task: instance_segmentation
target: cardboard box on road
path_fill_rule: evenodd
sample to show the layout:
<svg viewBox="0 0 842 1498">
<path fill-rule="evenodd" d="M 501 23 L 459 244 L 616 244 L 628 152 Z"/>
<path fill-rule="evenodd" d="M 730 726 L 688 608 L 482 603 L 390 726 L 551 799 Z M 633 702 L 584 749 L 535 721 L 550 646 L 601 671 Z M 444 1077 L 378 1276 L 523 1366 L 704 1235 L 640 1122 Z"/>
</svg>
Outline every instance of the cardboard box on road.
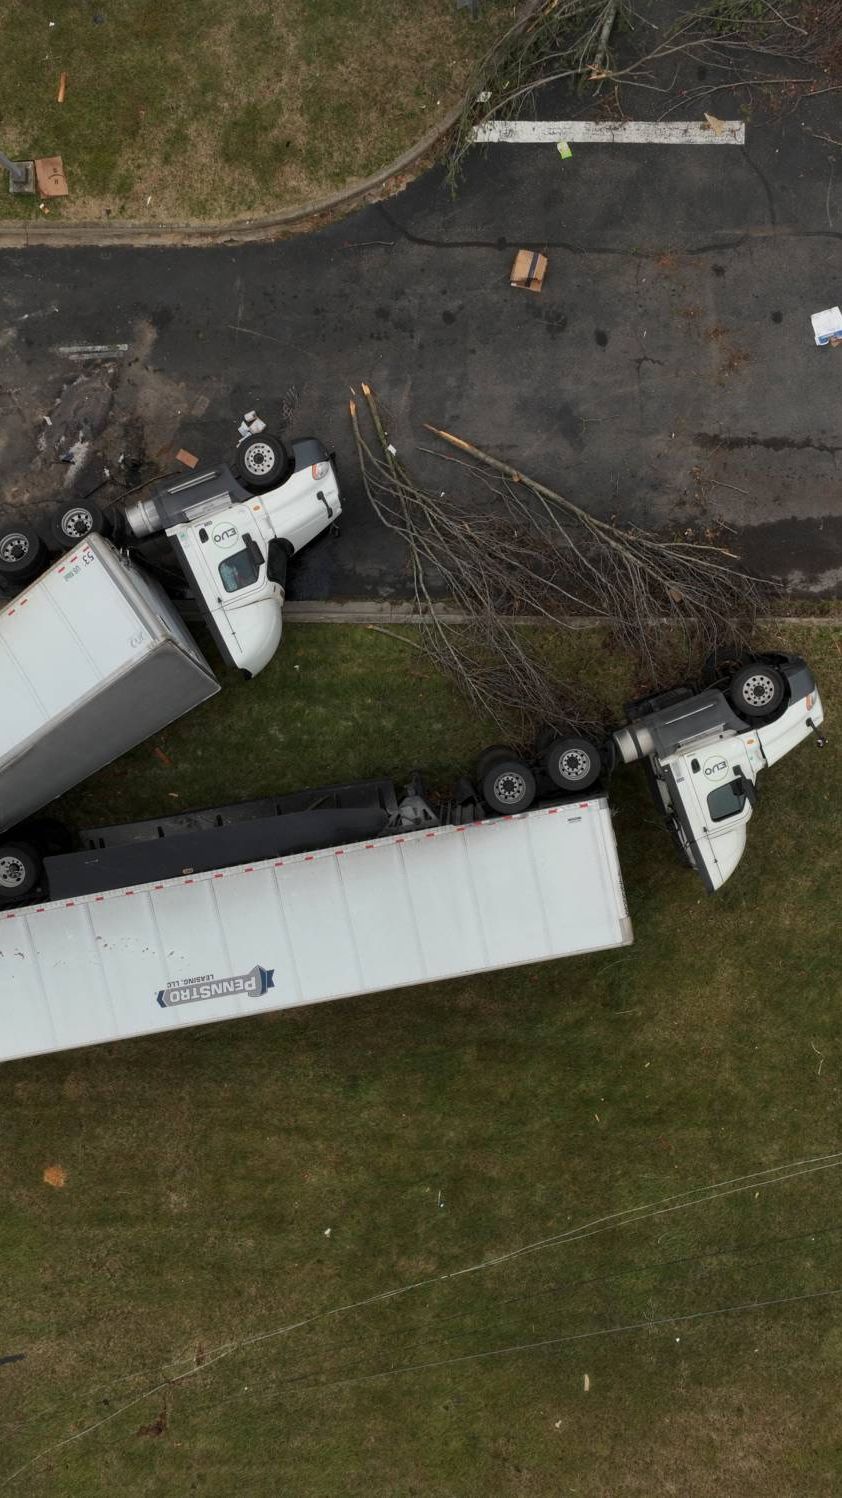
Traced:
<svg viewBox="0 0 842 1498">
<path fill-rule="evenodd" d="M 510 282 L 513 287 L 529 290 L 535 292 L 541 291 L 547 267 L 547 257 L 540 253 L 527 250 L 519 250 L 516 255 L 510 275 Z"/>
</svg>

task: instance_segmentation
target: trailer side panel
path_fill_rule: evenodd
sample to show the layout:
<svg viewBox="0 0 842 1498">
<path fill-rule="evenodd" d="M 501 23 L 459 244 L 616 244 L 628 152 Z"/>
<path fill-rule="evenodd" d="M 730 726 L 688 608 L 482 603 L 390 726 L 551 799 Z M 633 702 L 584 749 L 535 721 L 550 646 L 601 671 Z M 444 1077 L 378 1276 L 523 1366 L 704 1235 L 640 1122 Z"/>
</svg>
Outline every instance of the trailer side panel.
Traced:
<svg viewBox="0 0 842 1498">
<path fill-rule="evenodd" d="M 0 1059 L 107 1041 L 624 945 L 632 940 L 608 806 L 603 797 L 578 805 L 556 807 L 464 826 L 448 826 L 331 849 L 10 912 L 0 920 Z"/>
</svg>

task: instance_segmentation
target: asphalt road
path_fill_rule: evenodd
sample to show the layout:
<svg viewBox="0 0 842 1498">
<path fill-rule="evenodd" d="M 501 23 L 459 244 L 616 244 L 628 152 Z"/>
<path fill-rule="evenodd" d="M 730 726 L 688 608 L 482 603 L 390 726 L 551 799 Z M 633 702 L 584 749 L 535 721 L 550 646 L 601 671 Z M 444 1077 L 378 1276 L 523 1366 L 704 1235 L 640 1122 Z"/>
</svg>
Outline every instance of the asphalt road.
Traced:
<svg viewBox="0 0 842 1498">
<path fill-rule="evenodd" d="M 842 152 L 810 131 L 835 136 L 833 94 L 748 126 L 746 148 L 581 146 L 563 163 L 553 147 L 496 146 L 473 154 L 460 194 L 452 200 L 436 170 L 403 192 L 319 233 L 281 243 L 200 249 L 33 250 L 0 254 L 0 493 L 5 510 L 40 512 L 65 483 L 83 487 L 96 472 L 97 454 L 163 466 L 179 444 L 210 461 L 226 454 L 235 421 L 252 405 L 274 426 L 291 385 L 299 394 L 290 434 L 316 434 L 337 449 L 347 500 L 341 537 L 320 542 L 296 565 L 291 591 L 301 598 L 401 597 L 407 588 L 403 559 L 369 510 L 356 471 L 347 412 L 348 388 L 368 378 L 390 412 L 392 440 L 433 482 L 451 486 L 458 470 L 415 450 L 425 420 L 455 431 L 540 476 L 586 507 L 649 524 L 700 530 L 717 525 L 756 570 L 781 574 L 797 592 L 835 594 L 842 578 L 842 503 L 840 495 L 842 349 L 816 349 L 808 315 L 841 300 Z M 75 440 L 72 391 L 58 411 L 70 416 L 59 434 L 42 420 L 79 375 L 86 400 L 101 389 L 87 471 L 58 463 L 56 448 Z M 541 295 L 511 289 L 507 278 L 516 248 L 545 249 L 550 267 Z M 63 348 L 127 344 L 112 360 L 75 361 Z"/>
</svg>

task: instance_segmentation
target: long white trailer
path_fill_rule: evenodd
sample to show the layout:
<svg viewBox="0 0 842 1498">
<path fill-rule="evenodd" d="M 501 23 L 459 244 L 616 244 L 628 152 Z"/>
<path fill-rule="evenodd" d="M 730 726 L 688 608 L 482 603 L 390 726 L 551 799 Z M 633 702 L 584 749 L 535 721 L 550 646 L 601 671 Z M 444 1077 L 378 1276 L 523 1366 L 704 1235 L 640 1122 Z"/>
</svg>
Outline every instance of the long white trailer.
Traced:
<svg viewBox="0 0 842 1498">
<path fill-rule="evenodd" d="M 355 843 L 0 912 L 0 1059 L 6 1060 L 228 1019 L 626 945 L 632 937 L 608 802 L 602 795 L 505 817 L 427 828 Z"/>
</svg>

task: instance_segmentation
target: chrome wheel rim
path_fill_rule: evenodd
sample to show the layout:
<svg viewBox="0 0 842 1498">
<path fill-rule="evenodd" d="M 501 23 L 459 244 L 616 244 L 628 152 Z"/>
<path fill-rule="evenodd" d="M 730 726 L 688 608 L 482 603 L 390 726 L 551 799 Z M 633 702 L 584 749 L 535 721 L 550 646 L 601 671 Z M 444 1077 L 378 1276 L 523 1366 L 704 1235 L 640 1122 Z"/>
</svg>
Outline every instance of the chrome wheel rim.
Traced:
<svg viewBox="0 0 842 1498">
<path fill-rule="evenodd" d="M 244 460 L 244 467 L 249 474 L 256 477 L 263 477 L 273 468 L 275 461 L 275 456 L 272 448 L 266 442 L 254 442 L 248 445 Z"/>
<path fill-rule="evenodd" d="M 742 695 L 747 704 L 759 708 L 768 707 L 774 699 L 775 693 L 775 681 L 765 673 L 757 672 L 748 677 L 742 686 Z"/>
<path fill-rule="evenodd" d="M 22 860 L 15 855 L 9 854 L 0 857 L 0 888 L 9 891 L 17 890 L 26 882 L 26 870 Z"/>
<path fill-rule="evenodd" d="M 559 757 L 559 770 L 564 779 L 575 782 L 584 779 L 591 772 L 591 758 L 584 750 L 568 750 Z"/>
<path fill-rule="evenodd" d="M 497 800 L 501 803 L 507 805 L 516 805 L 524 799 L 526 794 L 526 781 L 520 773 L 513 771 L 506 771 L 497 778 L 494 783 L 494 793 Z"/>
<path fill-rule="evenodd" d="M 73 540 L 79 540 L 90 534 L 93 528 L 93 518 L 90 512 L 82 508 L 76 508 L 63 513 L 61 520 L 61 530 L 64 535 Z"/>
<path fill-rule="evenodd" d="M 10 532 L 5 534 L 0 542 L 0 559 L 8 563 L 21 561 L 26 557 L 29 551 L 29 543 L 27 538 L 23 533 L 15 532 Z"/>
</svg>

